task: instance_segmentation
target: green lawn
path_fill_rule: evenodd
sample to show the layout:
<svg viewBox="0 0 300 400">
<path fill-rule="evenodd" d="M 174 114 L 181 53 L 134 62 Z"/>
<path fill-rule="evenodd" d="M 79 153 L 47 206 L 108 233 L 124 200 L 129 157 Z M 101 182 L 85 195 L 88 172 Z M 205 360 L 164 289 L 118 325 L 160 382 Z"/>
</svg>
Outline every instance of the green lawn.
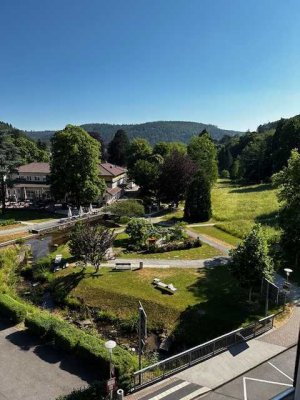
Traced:
<svg viewBox="0 0 300 400">
<path fill-rule="evenodd" d="M 268 236 L 276 235 L 276 217 L 278 212 L 279 206 L 276 194 L 276 190 L 267 184 L 243 186 L 233 184 L 228 181 L 224 182 L 220 181 L 214 187 L 212 191 L 213 220 L 217 222 L 217 227 L 237 237 L 242 237 L 247 234 L 255 222 L 259 222 L 263 225 Z"/>
<path fill-rule="evenodd" d="M 202 234 L 210 236 L 228 244 L 232 246 L 236 246 L 241 240 L 238 238 L 214 226 L 194 226 L 196 227 L 191 226 L 190 229 L 200 234 Z"/>
<path fill-rule="evenodd" d="M 125 232 L 117 235 L 114 246 L 116 247 L 117 257 L 131 259 L 137 258 L 138 259 L 153 259 L 160 260 L 158 259 L 175 260 L 193 260 L 211 258 L 222 254 L 221 252 L 214 248 L 204 243 L 201 247 L 185 250 L 176 250 L 168 252 L 160 253 L 149 253 L 151 254 L 144 253 L 130 252 L 126 253 L 125 249 L 128 242 L 128 236 Z"/>
<path fill-rule="evenodd" d="M 20 209 L 7 209 L 4 215 L 0 214 L 0 220 L 9 220 L 11 219 L 16 221 L 33 222 L 42 222 L 47 221 L 52 219 L 56 219 L 59 217 L 47 212 L 42 210 Z"/>
<path fill-rule="evenodd" d="M 246 295 L 231 277 L 227 266 L 221 266 L 213 269 L 202 270 L 173 268 L 163 269 L 150 269 L 144 268 L 144 270 L 115 272 L 108 268 L 102 268 L 97 275 L 91 267 L 82 272 L 79 268 L 72 268 L 58 272 L 54 278 L 53 286 L 56 292 L 62 293 L 70 299 L 77 298 L 90 307 L 95 307 L 112 314 L 122 319 L 128 319 L 136 316 L 138 300 L 142 302 L 149 319 L 150 328 L 166 328 L 170 331 L 174 331 L 181 342 L 184 341 L 188 347 L 236 328 L 255 317 L 254 313 L 250 314 L 245 302 Z M 152 285 L 153 278 L 159 278 L 166 283 L 172 283 L 178 290 L 174 295 L 164 294 Z"/>
</svg>

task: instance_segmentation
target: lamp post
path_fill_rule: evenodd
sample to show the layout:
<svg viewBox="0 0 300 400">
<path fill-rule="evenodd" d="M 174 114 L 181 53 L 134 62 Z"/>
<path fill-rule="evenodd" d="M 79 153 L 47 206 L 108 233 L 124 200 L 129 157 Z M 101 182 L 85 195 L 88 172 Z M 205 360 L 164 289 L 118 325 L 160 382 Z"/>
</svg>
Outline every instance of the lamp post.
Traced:
<svg viewBox="0 0 300 400">
<path fill-rule="evenodd" d="M 108 351 L 109 351 L 110 357 L 109 375 L 109 379 L 111 379 L 113 374 L 112 375 L 113 369 L 112 358 L 112 354 L 113 350 L 116 346 L 116 342 L 112 340 L 108 340 L 110 341 L 105 342 L 105 346 Z M 114 398 L 113 397 L 113 390 L 110 390 L 110 399 Z"/>
<path fill-rule="evenodd" d="M 285 311 L 286 301 L 286 293 L 288 289 L 289 291 L 289 276 L 293 271 L 292 269 L 288 268 L 284 268 L 284 270 L 286 274 L 286 287 L 284 301 L 284 309 Z"/>
<path fill-rule="evenodd" d="M 287 277 L 286 281 L 288 284 L 289 276 L 293 271 L 292 269 L 288 268 L 284 268 L 284 270 L 286 273 Z"/>
</svg>

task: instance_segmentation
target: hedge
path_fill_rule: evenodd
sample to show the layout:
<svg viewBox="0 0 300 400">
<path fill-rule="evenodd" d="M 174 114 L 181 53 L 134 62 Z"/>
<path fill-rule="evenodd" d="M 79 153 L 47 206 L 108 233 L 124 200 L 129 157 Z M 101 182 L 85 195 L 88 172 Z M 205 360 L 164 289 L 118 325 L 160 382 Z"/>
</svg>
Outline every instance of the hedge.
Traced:
<svg viewBox="0 0 300 400">
<path fill-rule="evenodd" d="M 80 329 L 75 327 L 69 323 L 44 311 L 37 311 L 26 316 L 25 323 L 26 327 L 32 332 L 37 335 L 54 341 L 55 346 L 64 350 L 75 353 L 81 358 L 90 363 L 97 365 L 98 368 L 104 372 L 105 378 L 109 369 L 109 354 L 104 345 L 104 341 L 97 337 L 84 332 Z M 130 374 L 137 366 L 136 358 L 127 351 L 117 346 L 113 353 L 113 361 L 120 384 L 125 388 L 129 388 L 130 382 Z"/>
<path fill-rule="evenodd" d="M 16 323 L 20 323 L 20 322 L 24 321 L 25 318 L 27 313 L 27 307 L 21 303 L 9 296 L 9 295 L 0 293 L 0 315 Z"/>
<path fill-rule="evenodd" d="M 56 400 L 103 400 L 107 399 L 106 387 L 105 382 L 95 382 L 87 388 L 84 388 L 77 390 L 72 391 L 70 394 L 63 396 L 58 397 Z"/>
</svg>

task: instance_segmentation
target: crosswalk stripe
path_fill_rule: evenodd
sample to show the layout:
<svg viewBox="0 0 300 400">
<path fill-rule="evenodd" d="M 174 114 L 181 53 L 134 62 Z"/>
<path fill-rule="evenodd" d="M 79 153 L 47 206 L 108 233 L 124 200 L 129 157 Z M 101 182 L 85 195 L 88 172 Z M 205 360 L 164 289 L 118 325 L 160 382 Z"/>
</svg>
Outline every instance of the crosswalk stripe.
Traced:
<svg viewBox="0 0 300 400">
<path fill-rule="evenodd" d="M 180 399 L 181 400 L 190 400 L 194 398 L 196 396 L 198 396 L 207 392 L 211 390 L 210 389 L 206 387 L 203 387 L 191 393 Z"/>
<path fill-rule="evenodd" d="M 185 381 L 181 383 L 180 384 L 173 387 L 155 396 L 148 400 L 158 400 L 162 399 L 162 398 L 167 396 L 190 384 L 190 383 Z"/>
</svg>

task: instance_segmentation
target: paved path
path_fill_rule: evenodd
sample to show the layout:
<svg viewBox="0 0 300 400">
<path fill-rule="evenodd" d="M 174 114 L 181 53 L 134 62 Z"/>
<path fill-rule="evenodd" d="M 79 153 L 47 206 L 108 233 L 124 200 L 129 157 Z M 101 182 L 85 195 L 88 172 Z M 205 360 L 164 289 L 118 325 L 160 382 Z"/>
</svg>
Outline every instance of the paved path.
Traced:
<svg viewBox="0 0 300 400">
<path fill-rule="evenodd" d="M 122 263 L 126 262 L 130 263 L 135 267 L 139 267 L 139 264 L 142 260 L 144 267 L 149 268 L 167 268 L 171 267 L 180 268 L 209 268 L 222 265 L 227 264 L 229 257 L 223 256 L 218 256 L 213 258 L 196 260 L 178 260 L 156 259 L 140 259 L 132 258 L 134 259 L 116 258 L 112 263 L 111 261 L 101 265 L 108 267 L 113 267 L 117 262 Z"/>
<path fill-rule="evenodd" d="M 210 236 L 206 235 L 200 234 L 189 229 L 185 229 L 189 236 L 193 237 L 194 238 L 198 238 L 203 242 L 215 248 L 223 253 L 223 254 L 227 255 L 229 254 L 229 250 L 233 247 L 232 246 L 224 242 L 222 242 Z"/>
<path fill-rule="evenodd" d="M 61 395 L 70 393 L 74 388 L 78 388 L 86 386 L 96 379 L 95 372 L 85 366 L 76 358 L 56 350 L 49 346 L 43 344 L 37 339 L 23 331 L 19 331 L 14 327 L 8 327 L 5 323 L 0 321 L 0 400 L 53 400 Z"/>
</svg>

